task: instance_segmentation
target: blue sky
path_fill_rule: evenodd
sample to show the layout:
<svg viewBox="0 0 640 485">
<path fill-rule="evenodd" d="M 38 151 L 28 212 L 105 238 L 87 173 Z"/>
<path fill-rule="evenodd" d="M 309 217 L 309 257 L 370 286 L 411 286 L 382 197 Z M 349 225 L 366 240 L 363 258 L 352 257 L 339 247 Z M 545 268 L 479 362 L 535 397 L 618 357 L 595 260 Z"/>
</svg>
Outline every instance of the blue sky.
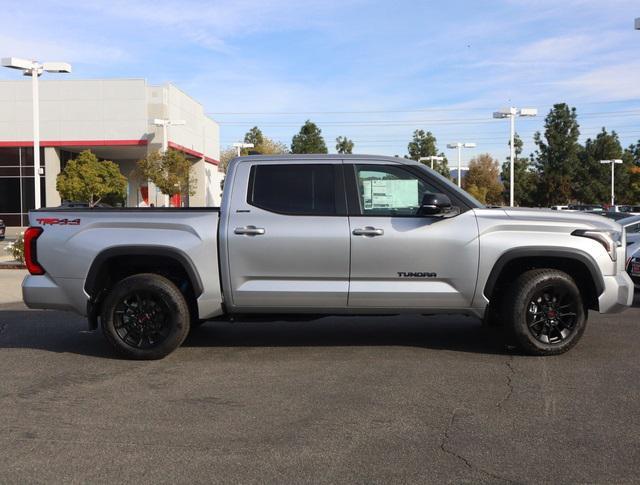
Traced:
<svg viewBox="0 0 640 485">
<path fill-rule="evenodd" d="M 525 152 L 533 151 L 532 136 L 553 103 L 566 102 L 578 108 L 583 137 L 594 136 L 602 126 L 618 131 L 625 146 L 640 139 L 640 31 L 633 31 L 633 19 L 640 16 L 639 0 L 579 0 L 413 1 L 376 2 L 361 0 L 266 0 L 100 1 L 94 0 L 0 1 L 3 17 L 0 39 L 0 55 L 71 61 L 74 66 L 73 78 L 143 77 L 153 84 L 173 82 L 202 103 L 209 114 L 221 123 L 221 143 L 223 147 L 241 138 L 250 126 L 259 125 L 266 135 L 289 144 L 292 136 L 307 117 L 320 124 L 331 152 L 338 134 L 354 139 L 356 153 L 403 154 L 414 129 L 431 130 L 437 137 L 439 146 L 452 160 L 454 153 L 445 149 L 447 141 L 473 141 L 479 145 L 465 157 L 486 151 L 503 160 L 507 152 L 508 122 L 490 119 L 493 110 L 509 105 L 537 107 L 542 115 L 535 119 L 518 119 L 517 128 L 525 142 Z M 17 73 L 2 69 L 0 78 L 15 78 Z"/>
</svg>

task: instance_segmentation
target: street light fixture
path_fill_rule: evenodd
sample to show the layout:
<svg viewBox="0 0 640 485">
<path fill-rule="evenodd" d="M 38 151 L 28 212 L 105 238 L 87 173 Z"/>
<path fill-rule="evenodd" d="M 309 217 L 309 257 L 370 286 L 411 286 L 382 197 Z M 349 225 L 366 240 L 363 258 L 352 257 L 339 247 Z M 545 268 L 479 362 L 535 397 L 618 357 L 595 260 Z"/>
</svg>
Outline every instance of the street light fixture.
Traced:
<svg viewBox="0 0 640 485">
<path fill-rule="evenodd" d="M 624 162 L 620 159 L 614 159 L 612 160 L 600 160 L 601 165 L 602 164 L 611 164 L 611 206 L 615 206 L 615 187 L 614 168 L 616 164 L 621 164 Z"/>
<path fill-rule="evenodd" d="M 523 108 L 509 107 L 507 108 L 503 108 L 498 111 L 493 113 L 493 118 L 498 119 L 510 118 L 510 206 L 514 207 L 514 175 L 515 153 L 514 139 L 515 135 L 515 116 L 524 117 L 533 117 L 537 116 L 537 108 Z"/>
<path fill-rule="evenodd" d="M 39 111 L 39 99 L 38 78 L 43 72 L 58 73 L 71 73 L 72 69 L 70 64 L 62 62 L 48 62 L 40 63 L 36 61 L 12 57 L 7 58 L 3 58 L 1 62 L 3 67 L 20 70 L 23 71 L 23 75 L 32 77 L 32 97 L 33 119 L 34 180 L 34 208 L 38 210 L 41 206 L 40 161 L 40 134 Z"/>
<path fill-rule="evenodd" d="M 635 30 L 640 30 L 640 17 L 635 19 Z"/>
<path fill-rule="evenodd" d="M 458 164 L 457 183 L 458 187 L 461 187 L 461 174 L 462 170 L 461 165 L 461 152 L 462 148 L 474 148 L 477 146 L 476 143 L 468 143 L 456 142 L 447 144 L 447 148 L 452 149 L 457 149 L 458 153 Z"/>
<path fill-rule="evenodd" d="M 417 160 L 420 162 L 426 161 L 430 161 L 430 166 L 433 171 L 434 167 L 434 161 L 444 161 L 444 157 L 440 156 L 427 156 L 425 157 L 421 157 Z"/>
<path fill-rule="evenodd" d="M 162 152 L 165 153 L 168 151 L 168 126 L 181 126 L 186 125 L 186 120 L 158 119 L 153 119 L 153 125 L 162 127 L 163 131 L 162 148 Z"/>
<path fill-rule="evenodd" d="M 237 156 L 239 157 L 241 154 L 241 150 L 244 148 L 254 148 L 254 143 L 249 143 L 240 142 L 236 143 L 233 143 L 233 145 L 231 145 L 237 149 Z"/>
</svg>

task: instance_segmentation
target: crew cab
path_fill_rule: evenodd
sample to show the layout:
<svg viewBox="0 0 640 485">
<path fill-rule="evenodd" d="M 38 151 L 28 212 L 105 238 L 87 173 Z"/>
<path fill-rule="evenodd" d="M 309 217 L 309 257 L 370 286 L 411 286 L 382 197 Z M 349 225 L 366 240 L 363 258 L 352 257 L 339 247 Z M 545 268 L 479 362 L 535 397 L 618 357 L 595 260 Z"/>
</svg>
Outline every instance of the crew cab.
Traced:
<svg viewBox="0 0 640 485">
<path fill-rule="evenodd" d="M 30 273 L 23 282 L 23 299 L 30 308 L 69 310 L 87 316 L 91 330 L 100 326 L 107 340 L 123 355 L 137 359 L 161 359 L 181 345 L 191 328 L 207 320 L 240 318 L 252 315 L 374 315 L 459 313 L 481 318 L 486 324 L 503 326 L 524 353 L 536 355 L 559 354 L 574 346 L 585 330 L 589 310 L 609 313 L 622 311 L 633 302 L 633 284 L 625 269 L 625 231 L 618 223 L 596 215 L 546 210 L 485 207 L 467 193 L 423 164 L 404 159 L 357 155 L 282 155 L 241 157 L 230 162 L 220 208 L 143 208 L 43 209 L 30 212 L 30 227 L 25 234 L 26 263 Z"/>
</svg>

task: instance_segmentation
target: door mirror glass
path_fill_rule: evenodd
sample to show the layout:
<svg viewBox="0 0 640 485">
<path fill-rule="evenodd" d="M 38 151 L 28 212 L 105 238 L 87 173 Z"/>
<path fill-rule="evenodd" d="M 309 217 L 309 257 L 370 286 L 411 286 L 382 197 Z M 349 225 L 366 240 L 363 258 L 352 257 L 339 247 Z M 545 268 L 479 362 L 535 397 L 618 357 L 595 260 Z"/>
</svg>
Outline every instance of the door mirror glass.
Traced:
<svg viewBox="0 0 640 485">
<path fill-rule="evenodd" d="M 440 215 L 449 212 L 451 209 L 451 201 L 447 195 L 439 193 L 425 193 L 422 198 L 420 210 L 419 211 L 419 215 Z"/>
</svg>

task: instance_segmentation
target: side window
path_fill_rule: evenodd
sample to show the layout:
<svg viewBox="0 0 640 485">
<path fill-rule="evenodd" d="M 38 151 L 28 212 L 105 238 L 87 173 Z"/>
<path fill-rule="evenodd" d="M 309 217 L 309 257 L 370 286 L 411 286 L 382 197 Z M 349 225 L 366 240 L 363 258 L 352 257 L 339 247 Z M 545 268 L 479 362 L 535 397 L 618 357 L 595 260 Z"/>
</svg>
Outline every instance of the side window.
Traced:
<svg viewBox="0 0 640 485">
<path fill-rule="evenodd" d="M 391 165 L 356 165 L 356 178 L 360 200 L 361 215 L 394 216 L 416 216 L 424 194 L 438 192 L 424 181 L 402 167 Z"/>
<path fill-rule="evenodd" d="M 291 215 L 336 215 L 336 204 L 335 173 L 334 166 L 330 164 L 285 164 L 263 165 L 253 165 L 251 170 L 247 203 L 251 205 L 273 212 Z"/>
</svg>

